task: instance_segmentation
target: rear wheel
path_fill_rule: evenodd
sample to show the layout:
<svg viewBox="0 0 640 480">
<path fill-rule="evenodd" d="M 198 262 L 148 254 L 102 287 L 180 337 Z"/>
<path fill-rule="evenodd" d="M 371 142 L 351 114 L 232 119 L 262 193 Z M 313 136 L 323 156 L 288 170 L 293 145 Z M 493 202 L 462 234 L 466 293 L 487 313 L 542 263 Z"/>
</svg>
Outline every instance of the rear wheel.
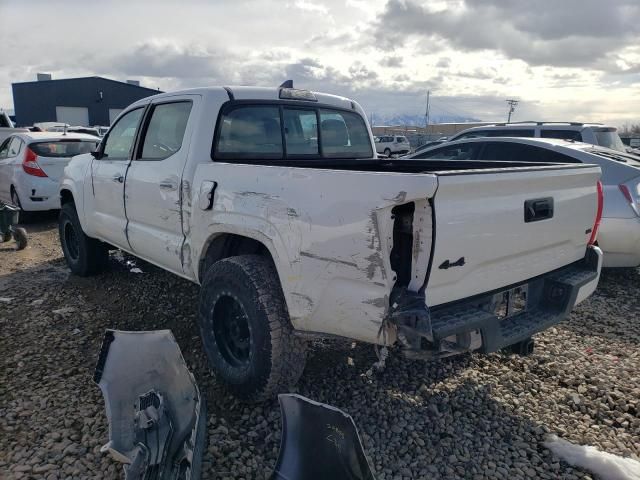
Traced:
<svg viewBox="0 0 640 480">
<path fill-rule="evenodd" d="M 276 271 L 270 259 L 257 255 L 242 255 L 215 262 L 207 271 L 201 288 L 199 310 L 199 321 L 204 347 L 211 367 L 216 373 L 217 378 L 235 396 L 245 401 L 255 402 L 265 400 L 287 390 L 297 382 L 303 371 L 306 355 L 304 342 L 294 335 Z"/>
<path fill-rule="evenodd" d="M 78 218 L 74 203 L 67 203 L 62 206 L 59 218 L 59 231 L 60 241 L 66 262 L 73 273 L 80 276 L 88 276 L 103 271 L 108 262 L 108 249 L 105 244 L 84 234 Z"/>
</svg>

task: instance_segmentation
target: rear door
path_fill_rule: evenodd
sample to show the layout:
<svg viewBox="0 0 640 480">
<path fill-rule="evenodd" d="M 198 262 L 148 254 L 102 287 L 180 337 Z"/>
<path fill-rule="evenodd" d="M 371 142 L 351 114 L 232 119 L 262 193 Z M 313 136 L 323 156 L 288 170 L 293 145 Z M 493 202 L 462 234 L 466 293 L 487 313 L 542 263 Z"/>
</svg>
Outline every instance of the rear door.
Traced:
<svg viewBox="0 0 640 480">
<path fill-rule="evenodd" d="M 103 154 L 102 158 L 92 160 L 93 207 L 86 210 L 92 214 L 87 220 L 96 236 L 112 244 L 127 249 L 131 248 L 127 239 L 126 228 L 127 224 L 124 197 L 124 182 L 132 153 L 141 119 L 144 111 L 144 106 L 130 111 L 120 118 L 107 135 L 101 148 Z"/>
<path fill-rule="evenodd" d="M 490 170 L 440 173 L 434 203 L 436 223 L 435 245 L 430 275 L 426 292 L 428 305 L 433 306 L 461 299 L 510 285 L 551 271 L 583 258 L 597 209 L 597 196 L 596 183 L 601 174 L 598 167 L 588 165 L 564 166 L 530 168 L 526 167 L 500 172 Z"/>
<path fill-rule="evenodd" d="M 182 224 L 182 174 L 189 150 L 190 140 L 194 125 L 189 119 L 193 117 L 197 96 L 193 95 L 175 97 L 151 104 L 145 119 L 137 151 L 126 176 L 125 194 L 128 223 L 127 229 L 129 242 L 133 251 L 141 257 L 175 272 L 182 272 L 182 246 L 184 239 Z"/>
</svg>

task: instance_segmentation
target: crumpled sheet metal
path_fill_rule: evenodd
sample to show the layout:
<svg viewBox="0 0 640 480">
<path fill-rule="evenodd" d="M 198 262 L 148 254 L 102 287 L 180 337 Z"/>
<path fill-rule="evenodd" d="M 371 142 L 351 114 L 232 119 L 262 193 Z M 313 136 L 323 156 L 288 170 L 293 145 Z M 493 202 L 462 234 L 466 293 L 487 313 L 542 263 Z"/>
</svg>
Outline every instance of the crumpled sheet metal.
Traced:
<svg viewBox="0 0 640 480">
<path fill-rule="evenodd" d="M 337 408 L 310 400 L 302 396 L 294 394 L 281 394 L 279 398 L 282 415 L 282 424 L 283 428 L 280 452 L 272 480 L 318 480 L 322 479 L 335 480 L 374 480 L 372 470 L 366 457 L 353 419 L 347 414 Z"/>
<path fill-rule="evenodd" d="M 175 338 L 169 330 L 134 332 L 107 330 L 104 339 L 94 377 L 103 394 L 109 426 L 109 441 L 102 449 L 124 464 L 125 478 L 129 480 L 148 479 L 196 480 L 200 478 L 201 463 L 205 440 L 206 418 L 205 405 L 193 376 L 188 369 Z"/>
</svg>

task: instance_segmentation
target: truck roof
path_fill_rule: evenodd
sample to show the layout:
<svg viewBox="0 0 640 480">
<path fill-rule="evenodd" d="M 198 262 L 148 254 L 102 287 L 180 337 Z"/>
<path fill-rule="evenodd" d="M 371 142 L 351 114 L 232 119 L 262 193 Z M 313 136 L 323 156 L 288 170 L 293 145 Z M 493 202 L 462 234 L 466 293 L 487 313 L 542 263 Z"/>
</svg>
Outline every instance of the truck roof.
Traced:
<svg viewBox="0 0 640 480">
<path fill-rule="evenodd" d="M 222 91 L 226 91 L 228 95 L 236 100 L 281 100 L 280 95 L 281 87 L 230 86 L 209 86 L 182 90 L 163 93 L 142 99 L 131 105 L 142 104 L 146 103 L 150 99 L 152 100 L 171 97 L 186 94 L 192 94 L 205 96 L 214 94 L 218 94 Z M 302 103 L 319 103 L 343 108 L 354 109 L 355 102 L 345 97 L 313 91 L 313 93 L 317 99 L 317 102 L 298 100 Z"/>
</svg>

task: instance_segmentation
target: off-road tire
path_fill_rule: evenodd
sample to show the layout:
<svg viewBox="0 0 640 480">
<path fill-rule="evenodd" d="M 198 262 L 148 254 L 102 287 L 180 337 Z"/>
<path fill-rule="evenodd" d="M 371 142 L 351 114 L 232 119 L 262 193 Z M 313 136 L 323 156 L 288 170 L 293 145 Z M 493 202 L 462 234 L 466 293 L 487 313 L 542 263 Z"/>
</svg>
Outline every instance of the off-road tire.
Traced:
<svg viewBox="0 0 640 480">
<path fill-rule="evenodd" d="M 259 402 L 274 397 L 279 393 L 287 392 L 296 383 L 303 372 L 306 358 L 305 343 L 294 335 L 277 273 L 271 259 L 257 255 L 242 255 L 221 260 L 211 265 L 205 274 L 199 298 L 199 324 L 204 347 L 211 368 L 216 374 L 217 379 L 236 397 L 247 402 Z M 248 325 L 248 357 L 243 364 L 234 364 L 230 359 L 221 334 L 215 335 L 220 329 L 220 322 L 228 321 L 213 313 L 225 298 L 240 305 L 243 314 L 242 321 Z"/>
<path fill-rule="evenodd" d="M 62 206 L 59 217 L 59 231 L 60 241 L 66 262 L 72 272 L 79 276 L 89 276 L 103 271 L 106 267 L 108 263 L 108 249 L 106 245 L 98 240 L 89 237 L 83 232 L 74 203 L 67 203 Z"/>
</svg>

